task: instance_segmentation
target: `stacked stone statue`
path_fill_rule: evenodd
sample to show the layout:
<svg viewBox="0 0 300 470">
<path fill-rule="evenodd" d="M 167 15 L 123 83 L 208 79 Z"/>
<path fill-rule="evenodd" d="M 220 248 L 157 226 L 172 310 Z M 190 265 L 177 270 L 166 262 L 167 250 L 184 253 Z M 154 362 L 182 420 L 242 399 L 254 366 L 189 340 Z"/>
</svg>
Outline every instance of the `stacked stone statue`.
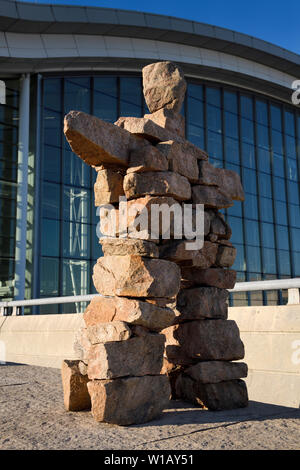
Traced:
<svg viewBox="0 0 300 470">
<path fill-rule="evenodd" d="M 168 403 L 170 396 L 183 399 L 209 409 L 225 409 L 246 406 L 248 401 L 246 385 L 241 378 L 247 375 L 247 364 L 235 361 L 244 358 L 244 350 L 236 323 L 227 319 L 227 290 L 235 285 L 235 272 L 229 269 L 234 262 L 236 251 L 229 241 L 231 230 L 219 209 L 231 207 L 234 200 L 244 200 L 244 195 L 239 176 L 230 170 L 215 168 L 209 163 L 207 153 L 185 140 L 185 121 L 180 113 L 186 90 L 186 83 L 180 69 L 171 62 L 157 62 L 143 68 L 143 87 L 145 99 L 151 114 L 147 114 L 142 118 L 122 117 L 113 125 L 79 111 L 71 111 L 65 118 L 64 132 L 73 151 L 98 172 L 95 187 L 95 205 L 113 208 L 117 215 L 116 234 L 100 239 L 104 255 L 94 266 L 93 279 L 96 290 L 101 294 L 92 300 L 84 313 L 85 326 L 78 332 L 75 343 L 78 361 L 64 361 L 62 371 L 65 407 L 69 410 L 91 409 L 95 420 L 124 425 L 148 421 L 157 416 Z M 204 204 L 204 246 L 200 249 L 187 249 L 188 239 L 173 239 L 176 214 L 170 220 L 170 226 L 160 223 L 155 238 L 150 229 L 151 207 L 173 206 L 177 203 L 181 207 L 186 204 Z M 137 231 L 137 227 L 146 209 L 149 219 L 149 229 Z M 119 197 L 126 198 L 126 213 Z M 165 235 L 169 230 L 172 236 L 167 239 Z"/>
</svg>

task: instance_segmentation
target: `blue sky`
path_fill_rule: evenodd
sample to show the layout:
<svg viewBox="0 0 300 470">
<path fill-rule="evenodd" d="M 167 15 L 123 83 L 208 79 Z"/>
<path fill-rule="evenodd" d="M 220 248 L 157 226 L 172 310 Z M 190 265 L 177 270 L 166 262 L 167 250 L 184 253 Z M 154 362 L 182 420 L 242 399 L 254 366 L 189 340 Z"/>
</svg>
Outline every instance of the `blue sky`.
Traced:
<svg viewBox="0 0 300 470">
<path fill-rule="evenodd" d="M 149 1 L 133 0 L 85 0 L 30 0 L 34 3 L 51 3 L 75 5 L 96 6 L 148 12 L 184 18 L 220 26 L 261 38 L 295 52 L 300 53 L 300 9 L 299 2 L 295 0 L 286 1 L 254 0 L 249 1 L 241 0 L 212 0 L 208 1 L 194 0 L 153 0 Z"/>
</svg>

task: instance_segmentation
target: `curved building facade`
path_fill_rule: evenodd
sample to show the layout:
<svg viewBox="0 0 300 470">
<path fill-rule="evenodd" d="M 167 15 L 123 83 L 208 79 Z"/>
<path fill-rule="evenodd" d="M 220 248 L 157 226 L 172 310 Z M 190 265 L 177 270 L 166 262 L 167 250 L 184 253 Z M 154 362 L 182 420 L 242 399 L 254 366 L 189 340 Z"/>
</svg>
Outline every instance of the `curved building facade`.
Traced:
<svg viewBox="0 0 300 470">
<path fill-rule="evenodd" d="M 62 131 L 63 116 L 71 109 L 77 109 L 97 116 L 109 122 L 115 122 L 119 116 L 142 116 L 148 111 L 142 95 L 141 68 L 149 63 L 160 60 L 173 60 L 183 69 L 188 83 L 188 90 L 182 112 L 186 118 L 186 138 L 209 153 L 210 161 L 216 166 L 232 169 L 241 175 L 246 197 L 244 203 L 237 202 L 224 212 L 233 232 L 232 241 L 237 248 L 237 257 L 233 267 L 238 273 L 238 281 L 300 277 L 300 206 L 299 202 L 300 152 L 300 108 L 292 104 L 292 83 L 300 77 L 300 56 L 252 37 L 209 25 L 163 16 L 100 8 L 40 5 L 0 0 L 0 166 L 1 201 L 0 252 L 1 257 L 0 292 L 2 299 L 48 297 L 93 293 L 91 278 L 92 265 L 102 253 L 95 233 L 97 221 L 92 192 L 95 175 L 69 148 Z M 236 293 L 230 301 L 235 305 L 241 305 L 285 302 L 284 293 Z M 75 305 L 64 305 L 61 311 L 74 311 Z"/>
</svg>

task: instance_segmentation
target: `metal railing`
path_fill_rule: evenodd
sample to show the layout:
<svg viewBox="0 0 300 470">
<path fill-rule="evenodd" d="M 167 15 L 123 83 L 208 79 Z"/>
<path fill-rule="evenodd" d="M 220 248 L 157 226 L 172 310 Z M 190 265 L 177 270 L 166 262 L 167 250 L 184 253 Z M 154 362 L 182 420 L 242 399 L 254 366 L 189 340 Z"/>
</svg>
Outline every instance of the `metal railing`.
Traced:
<svg viewBox="0 0 300 470">
<path fill-rule="evenodd" d="M 300 289 L 300 278 L 289 278 L 291 279 L 244 282 L 236 283 L 234 288 L 227 290 L 231 293 L 254 291 L 281 290 L 288 290 L 288 304 L 300 304 L 299 287 Z M 95 297 L 110 297 L 99 294 L 91 294 L 89 295 L 70 296 L 62 297 L 55 297 L 24 300 L 8 301 L 0 302 L 0 316 L 6 316 L 8 313 L 8 309 L 12 309 L 12 315 L 18 315 L 24 307 L 47 305 L 73 303 L 88 302 Z"/>
</svg>

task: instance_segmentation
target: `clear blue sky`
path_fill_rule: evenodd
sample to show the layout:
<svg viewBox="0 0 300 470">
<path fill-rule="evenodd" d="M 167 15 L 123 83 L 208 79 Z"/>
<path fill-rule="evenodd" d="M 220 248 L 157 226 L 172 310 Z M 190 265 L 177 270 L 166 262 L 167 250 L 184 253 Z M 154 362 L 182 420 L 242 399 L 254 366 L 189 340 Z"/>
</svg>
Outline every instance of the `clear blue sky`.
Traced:
<svg viewBox="0 0 300 470">
<path fill-rule="evenodd" d="M 95 6 L 140 11 L 179 17 L 215 25 L 241 32 L 260 38 L 300 54 L 300 6 L 299 1 L 293 0 L 287 1 L 271 0 L 212 0 L 208 1 L 194 0 L 152 0 L 148 1 L 134 0 L 45 0 L 30 0 L 34 3 L 45 3 L 73 5 Z"/>
</svg>

